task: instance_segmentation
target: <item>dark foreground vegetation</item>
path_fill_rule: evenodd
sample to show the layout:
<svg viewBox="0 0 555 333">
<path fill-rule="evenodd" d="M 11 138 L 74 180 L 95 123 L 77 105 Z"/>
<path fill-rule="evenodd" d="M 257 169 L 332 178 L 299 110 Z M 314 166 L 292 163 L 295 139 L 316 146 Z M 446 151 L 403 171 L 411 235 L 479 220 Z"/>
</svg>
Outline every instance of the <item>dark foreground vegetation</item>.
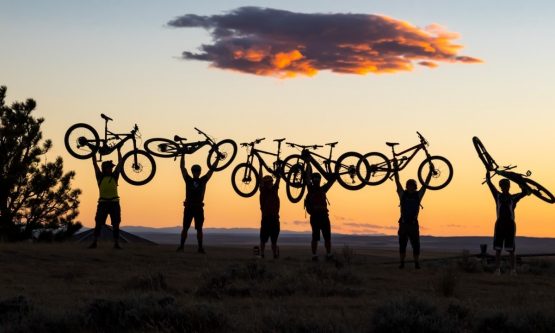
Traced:
<svg viewBox="0 0 555 333">
<path fill-rule="evenodd" d="M 0 244 L 0 332 L 307 332 L 552 332 L 555 324 L 555 263 L 546 258 L 525 260 L 519 265 L 519 276 L 493 276 L 490 267 L 470 257 L 456 260 L 424 262 L 423 269 L 417 272 L 409 266 L 401 272 L 394 263 L 396 253 L 388 251 L 351 249 L 338 247 L 335 261 L 311 263 L 307 249 L 298 247 L 282 248 L 282 259 L 252 259 L 250 248 L 207 248 L 208 255 L 197 255 L 191 247 L 184 253 L 174 253 L 172 246 L 128 246 L 122 251 L 115 251 L 106 243 L 96 250 L 85 250 L 81 244 Z M 441 257 L 453 254 L 428 253 L 427 257 Z"/>
</svg>

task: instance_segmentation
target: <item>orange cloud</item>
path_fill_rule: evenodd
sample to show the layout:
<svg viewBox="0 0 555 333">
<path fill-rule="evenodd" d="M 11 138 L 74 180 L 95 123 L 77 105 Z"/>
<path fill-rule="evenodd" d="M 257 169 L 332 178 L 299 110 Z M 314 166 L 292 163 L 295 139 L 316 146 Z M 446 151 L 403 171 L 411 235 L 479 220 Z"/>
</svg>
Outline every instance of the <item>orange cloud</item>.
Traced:
<svg viewBox="0 0 555 333">
<path fill-rule="evenodd" d="M 301 75 L 311 76 L 323 70 L 346 74 L 393 73 L 410 71 L 417 65 L 432 68 L 439 66 L 439 63 L 481 63 L 480 59 L 458 54 L 463 46 L 452 42 L 461 35 L 449 31 L 437 24 L 431 24 L 422 29 L 404 21 L 380 15 L 356 14 L 310 14 L 255 7 L 242 7 L 223 15 L 202 16 L 189 14 L 176 18 L 167 24 L 173 27 L 200 27 L 209 30 L 214 42 L 202 45 L 199 53 L 183 52 L 183 58 L 210 62 L 214 67 L 265 76 L 290 77 Z"/>
</svg>

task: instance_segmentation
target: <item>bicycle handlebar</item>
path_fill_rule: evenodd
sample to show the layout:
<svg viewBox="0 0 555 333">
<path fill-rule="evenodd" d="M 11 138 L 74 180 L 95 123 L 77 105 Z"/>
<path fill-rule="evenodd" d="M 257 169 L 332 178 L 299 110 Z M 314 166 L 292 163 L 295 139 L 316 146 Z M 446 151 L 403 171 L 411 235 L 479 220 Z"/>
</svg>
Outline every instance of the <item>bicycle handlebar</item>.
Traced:
<svg viewBox="0 0 555 333">
<path fill-rule="evenodd" d="M 199 134 L 203 135 L 207 138 L 209 138 L 209 137 L 206 133 L 199 129 L 195 127 L 194 128 Z"/>
<path fill-rule="evenodd" d="M 312 149 L 316 150 L 316 149 L 324 147 L 323 145 L 302 145 L 290 142 L 286 142 L 286 144 L 294 148 L 294 147 L 298 147 L 304 149 Z"/>
<path fill-rule="evenodd" d="M 416 132 L 420 139 L 421 143 L 426 144 L 424 145 L 428 145 L 428 142 L 427 141 L 419 131 Z"/>
</svg>

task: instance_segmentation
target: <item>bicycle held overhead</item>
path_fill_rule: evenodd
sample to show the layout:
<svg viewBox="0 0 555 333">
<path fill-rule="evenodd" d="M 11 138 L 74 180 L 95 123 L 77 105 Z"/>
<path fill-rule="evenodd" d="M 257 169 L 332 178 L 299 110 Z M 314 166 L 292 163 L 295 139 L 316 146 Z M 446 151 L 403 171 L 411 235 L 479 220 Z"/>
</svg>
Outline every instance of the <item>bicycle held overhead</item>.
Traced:
<svg viewBox="0 0 555 333">
<path fill-rule="evenodd" d="M 281 151 L 281 146 L 285 138 L 272 140 L 277 143 L 277 152 L 274 153 L 256 148 L 255 146 L 265 140 L 265 138 L 260 138 L 251 142 L 239 144 L 243 147 L 247 149 L 247 158 L 246 162 L 238 164 L 234 169 L 231 176 L 232 185 L 237 194 L 244 197 L 250 197 L 254 195 L 258 189 L 261 175 L 258 173 L 264 169 L 269 173 L 276 178 L 284 178 L 285 173 L 289 170 L 290 166 L 284 164 L 280 157 Z M 268 164 L 264 159 L 262 155 L 274 156 L 276 159 L 272 164 Z M 259 167 L 258 169 L 254 166 L 255 160 L 258 162 Z"/>
<path fill-rule="evenodd" d="M 123 165 L 122 170 L 122 177 L 129 183 L 133 185 L 142 185 L 147 183 L 154 177 L 156 170 L 156 166 L 154 160 L 150 154 L 142 150 L 137 147 L 137 140 L 141 138 L 138 127 L 136 124 L 129 133 L 114 133 L 108 129 L 108 122 L 114 120 L 102 113 L 100 118 L 104 119 L 104 136 L 101 140 L 98 133 L 91 125 L 84 123 L 78 123 L 71 126 L 66 132 L 64 138 L 64 144 L 69 153 L 74 157 L 80 159 L 96 158 L 95 154 L 99 153 L 99 160 L 102 160 L 102 156 L 108 155 L 117 150 L 120 150 L 127 141 L 131 141 L 133 145 L 132 150 L 123 155 L 122 160 Z"/>
<path fill-rule="evenodd" d="M 396 152 L 395 147 L 400 144 L 396 142 L 385 142 L 391 149 L 392 158 L 390 159 L 383 154 L 378 152 L 371 152 L 363 155 L 363 159 L 366 163 L 360 163 L 357 167 L 357 172 L 360 178 L 365 184 L 373 186 L 378 185 L 393 177 L 392 170 L 393 161 L 397 160 L 399 172 L 407 167 L 407 166 L 420 151 L 423 151 L 426 157 L 421 163 L 418 168 L 418 178 L 421 184 L 431 190 L 438 190 L 444 188 L 451 182 L 453 175 L 453 167 L 449 160 L 442 156 L 435 155 L 431 155 L 428 150 L 429 143 L 420 132 L 416 132 L 419 138 L 419 143 L 411 147 L 400 152 Z M 432 170 L 432 178 L 427 186 L 425 181 L 429 170 Z"/>
<path fill-rule="evenodd" d="M 486 168 L 487 172 L 493 174 L 493 176 L 498 175 L 506 178 L 520 185 L 528 190 L 537 197 L 542 200 L 549 203 L 555 203 L 555 196 L 548 190 L 540 184 L 529 178 L 532 174 L 532 172 L 528 170 L 525 174 L 512 171 L 516 166 L 509 165 L 500 167 L 490 155 L 479 138 L 475 136 L 472 140 L 479 157 Z"/>
<path fill-rule="evenodd" d="M 206 146 L 210 147 L 207 158 L 207 165 L 211 171 L 219 171 L 223 170 L 229 166 L 235 158 L 237 151 L 237 145 L 234 140 L 228 139 L 218 141 L 201 130 L 195 127 L 198 134 L 204 136 L 204 140 L 192 142 L 185 142 L 188 139 L 175 135 L 173 140 L 162 138 L 153 138 L 146 140 L 144 146 L 145 150 L 155 156 L 163 158 L 176 158 L 184 154 L 192 154 Z M 216 164 L 216 159 L 219 162 Z"/>
<path fill-rule="evenodd" d="M 301 145 L 290 142 L 286 143 L 291 147 L 301 150 L 300 154 L 291 155 L 284 160 L 284 165 L 291 165 L 290 169 L 285 175 L 287 195 L 291 202 L 298 202 L 302 197 L 306 187 L 304 175 L 312 168 L 316 169 L 326 179 L 336 178 L 339 183 L 345 188 L 351 190 L 357 190 L 363 188 L 365 184 L 356 171 L 357 165 L 367 163 L 362 159 L 362 155 L 356 152 L 347 152 L 343 154 L 335 161 L 332 157 L 334 148 L 338 142 L 324 144 L 330 148 L 328 156 L 320 155 L 314 151 L 325 146 L 320 145 Z"/>
</svg>

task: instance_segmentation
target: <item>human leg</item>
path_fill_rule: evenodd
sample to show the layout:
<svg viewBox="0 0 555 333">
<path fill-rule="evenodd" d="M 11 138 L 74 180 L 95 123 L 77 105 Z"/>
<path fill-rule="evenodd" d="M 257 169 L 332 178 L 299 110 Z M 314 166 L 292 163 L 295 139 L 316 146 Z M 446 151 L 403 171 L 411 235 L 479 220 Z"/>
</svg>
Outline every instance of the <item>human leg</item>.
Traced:
<svg viewBox="0 0 555 333">
<path fill-rule="evenodd" d="M 409 240 L 411 244 L 411 246 L 413 250 L 413 257 L 416 269 L 420 269 L 419 259 L 420 251 L 419 225 L 410 225 L 411 229 L 409 233 Z"/>
<path fill-rule="evenodd" d="M 110 202 L 109 209 L 109 213 L 112 226 L 114 246 L 114 248 L 119 249 L 121 249 L 119 242 L 121 215 L 121 210 L 119 201 L 115 201 L 117 202 Z"/>
<path fill-rule="evenodd" d="M 512 275 L 516 274 L 516 260 L 515 249 L 516 251 L 515 242 L 516 230 L 516 226 L 513 222 L 507 229 L 507 233 L 505 239 L 505 248 L 509 253 L 510 263 L 510 267 L 511 273 Z"/>
<path fill-rule="evenodd" d="M 270 222 L 267 217 L 262 217 L 261 223 L 260 236 L 260 257 L 264 258 L 265 245 L 270 237 L 270 227 L 269 222 Z"/>
<path fill-rule="evenodd" d="M 502 225 L 498 220 L 495 225 L 494 234 L 493 246 L 495 250 L 495 272 L 496 276 L 501 274 L 500 268 L 501 264 L 501 252 L 503 248 L 504 244 L 504 235 Z"/>
<path fill-rule="evenodd" d="M 88 247 L 91 248 L 96 248 L 97 246 L 97 241 L 100 235 L 101 229 L 102 227 L 106 222 L 108 215 L 108 210 L 105 202 L 98 202 L 97 206 L 97 210 L 95 216 L 95 228 L 93 234 L 93 243 Z"/>
<path fill-rule="evenodd" d="M 277 218 L 273 220 L 273 222 L 270 235 L 271 242 L 271 246 L 273 254 L 274 259 L 278 258 L 279 256 L 279 252 L 277 244 L 277 240 L 280 232 L 280 225 L 279 218 Z"/>
<path fill-rule="evenodd" d="M 312 214 L 310 217 L 310 223 L 312 231 L 311 249 L 312 253 L 312 259 L 317 262 L 317 252 L 318 242 L 320 239 L 320 228 L 318 223 L 318 219 L 314 216 Z"/>
<path fill-rule="evenodd" d="M 328 258 L 328 260 L 331 256 L 331 226 L 330 222 L 329 215 L 326 214 L 319 217 L 320 221 L 321 231 L 322 229 L 322 235 L 324 239 L 326 251 Z"/>
<path fill-rule="evenodd" d="M 204 212 L 203 207 L 199 207 L 195 209 L 194 219 L 195 221 L 195 228 L 197 232 L 197 236 L 198 252 L 204 254 L 205 252 L 203 246 L 203 230 L 204 216 Z"/>
<path fill-rule="evenodd" d="M 404 266 L 406 255 L 406 249 L 408 242 L 408 236 L 404 224 L 400 224 L 399 227 L 398 232 L 399 250 L 400 260 L 400 264 L 399 268 L 401 269 L 405 267 Z"/>
<path fill-rule="evenodd" d="M 182 233 L 181 231 L 180 245 L 177 250 L 180 251 L 184 249 L 184 245 L 186 241 L 188 232 L 189 229 L 193 219 L 193 215 L 191 211 L 190 207 L 185 207 L 184 212 Z"/>
</svg>

